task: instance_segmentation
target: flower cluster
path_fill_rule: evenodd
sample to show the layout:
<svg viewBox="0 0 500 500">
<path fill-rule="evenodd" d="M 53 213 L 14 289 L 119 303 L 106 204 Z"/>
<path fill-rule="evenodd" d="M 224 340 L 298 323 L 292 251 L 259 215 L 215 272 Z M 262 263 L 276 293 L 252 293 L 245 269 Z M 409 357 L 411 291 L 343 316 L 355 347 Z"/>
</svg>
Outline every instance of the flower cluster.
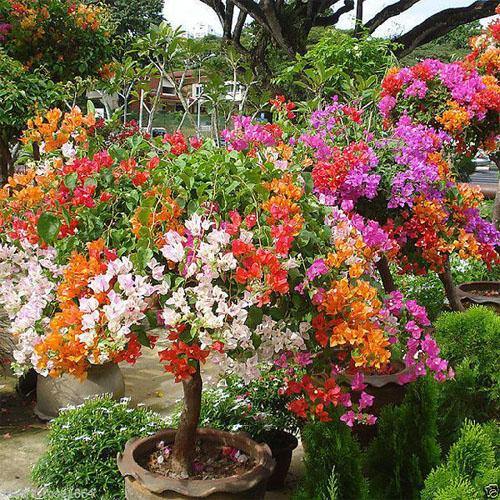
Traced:
<svg viewBox="0 0 500 500">
<path fill-rule="evenodd" d="M 333 103 L 320 110 L 315 111 L 312 115 L 310 121 L 312 129 L 299 137 L 299 141 L 311 148 L 316 159 L 313 164 L 312 173 L 314 184 L 314 189 L 321 202 L 327 205 L 339 205 L 345 210 L 352 210 L 355 203 L 361 198 L 372 199 L 376 196 L 381 175 L 374 173 L 379 161 L 373 147 L 367 142 L 373 138 L 370 133 L 363 128 L 362 111 L 354 107 L 341 104 L 334 98 Z M 338 140 L 343 137 L 349 138 L 344 142 Z"/>
<path fill-rule="evenodd" d="M 216 219 L 205 216 L 195 215 L 185 221 L 183 232 L 169 230 L 164 236 L 165 243 L 161 248 L 164 265 L 153 258 L 148 265 L 158 293 L 161 306 L 161 320 L 167 332 L 158 339 L 161 360 L 165 363 L 166 370 L 174 374 L 177 380 L 185 379 L 194 373 L 196 362 L 204 362 L 210 353 L 213 361 L 226 371 L 230 370 L 248 379 L 260 374 L 257 367 L 259 362 L 272 361 L 272 357 L 283 350 L 304 346 L 303 338 L 287 329 L 281 333 L 282 326 L 266 316 L 253 331 L 247 324 L 251 308 L 259 308 L 288 291 L 287 270 L 283 262 L 273 251 L 253 242 L 254 236 L 247 223 L 237 213 L 233 213 L 231 220 L 218 223 Z M 179 277 L 172 283 L 171 276 L 173 271 Z M 258 348 L 255 344 L 255 335 L 260 339 Z"/>
<path fill-rule="evenodd" d="M 475 41 L 476 47 L 471 55 L 463 61 L 444 63 L 438 60 L 427 59 L 412 67 L 390 70 L 382 84 L 382 92 L 379 107 L 384 118 L 389 121 L 394 120 L 409 112 L 414 120 L 441 128 L 452 136 L 458 143 L 459 149 L 470 154 L 479 148 L 495 151 L 497 147 L 495 137 L 498 133 L 498 113 L 500 109 L 500 89 L 497 78 L 498 70 L 493 62 L 498 55 L 497 40 L 494 40 L 495 46 L 487 48 L 483 55 L 479 55 L 484 46 L 486 34 Z M 477 70 L 486 69 L 487 73 L 483 75 Z"/>
<path fill-rule="evenodd" d="M 275 146 L 280 140 L 282 136 L 282 131 L 279 126 L 271 124 L 252 123 L 251 117 L 247 116 L 234 116 L 234 126 L 232 130 L 223 130 L 221 136 L 226 142 L 229 149 L 237 151 L 246 151 L 250 154 L 255 154 L 256 149 L 262 147 Z"/>
<path fill-rule="evenodd" d="M 58 108 L 54 108 L 43 115 L 39 115 L 32 120 L 28 120 L 28 127 L 23 135 L 22 142 L 27 143 L 35 142 L 42 144 L 45 152 L 51 152 L 64 147 L 63 154 L 68 157 L 75 154 L 75 146 L 84 144 L 87 139 L 87 133 L 89 128 L 95 125 L 95 117 L 91 113 L 84 115 L 78 107 L 74 107 L 70 112 L 64 113 Z"/>
<path fill-rule="evenodd" d="M 295 114 L 293 111 L 296 107 L 295 103 L 291 101 L 286 100 L 285 96 L 281 95 L 277 95 L 276 97 L 270 100 L 271 109 L 275 111 L 280 114 L 284 114 L 287 118 L 291 120 L 295 118 Z"/>
<path fill-rule="evenodd" d="M 41 373 L 56 376 L 62 373 L 70 373 L 83 378 L 90 364 L 102 364 L 114 360 L 126 351 L 130 340 L 134 338 L 133 327 L 138 326 L 145 317 L 144 312 L 149 304 L 145 300 L 154 293 L 154 287 L 148 281 L 146 277 L 134 274 L 132 262 L 127 258 L 117 258 L 115 253 L 107 249 L 101 239 L 88 244 L 88 257 L 77 252 L 73 253 L 70 260 L 63 273 L 63 279 L 57 289 L 57 309 L 51 318 L 48 331 L 41 334 L 34 346 L 34 367 Z M 134 341 L 131 349 L 135 348 Z M 124 359 L 130 358 L 125 354 Z"/>
</svg>

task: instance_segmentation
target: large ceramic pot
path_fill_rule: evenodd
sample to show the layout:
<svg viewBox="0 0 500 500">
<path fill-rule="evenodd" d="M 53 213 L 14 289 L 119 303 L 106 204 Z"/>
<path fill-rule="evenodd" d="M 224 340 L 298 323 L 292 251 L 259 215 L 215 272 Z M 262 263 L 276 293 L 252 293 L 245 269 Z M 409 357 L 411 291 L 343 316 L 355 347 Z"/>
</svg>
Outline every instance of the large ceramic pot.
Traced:
<svg viewBox="0 0 500 500">
<path fill-rule="evenodd" d="M 115 399 L 119 399 L 124 396 L 125 389 L 123 377 L 119 367 L 114 363 L 107 363 L 103 365 L 93 365 L 88 371 L 87 376 L 83 381 L 71 375 L 65 374 L 58 378 L 38 376 L 36 389 L 37 403 L 34 410 L 37 416 L 45 421 L 56 417 L 61 409 L 70 406 L 81 405 L 87 398 L 105 394 L 109 394 Z"/>
<path fill-rule="evenodd" d="M 365 392 L 375 397 L 373 406 L 366 411 L 378 416 L 382 408 L 389 404 L 398 405 L 403 401 L 407 387 L 399 382 L 399 377 L 405 373 L 406 369 L 402 363 L 398 363 L 395 368 L 398 370 L 393 373 L 388 375 L 364 375 L 364 382 L 367 386 Z M 376 435 L 377 431 L 377 425 L 363 425 L 355 424 L 353 430 L 362 446 L 366 448 Z M 350 385 L 352 380 L 352 376 L 346 374 L 346 378 Z"/>
<path fill-rule="evenodd" d="M 194 498 L 206 498 L 214 500 L 230 500 L 235 499 L 258 500 L 264 498 L 267 482 L 273 471 L 275 463 L 268 446 L 264 444 L 258 444 L 245 435 L 209 429 L 198 429 L 197 433 L 200 440 L 213 442 L 221 446 L 230 446 L 241 450 L 255 460 L 255 467 L 241 475 L 212 480 L 171 479 L 159 474 L 151 472 L 141 466 L 156 449 L 159 442 L 174 443 L 176 429 L 167 429 L 151 436 L 140 439 L 133 439 L 127 442 L 123 454 L 119 453 L 117 458 L 119 470 L 125 478 L 125 491 L 127 500 L 179 499 Z"/>
<path fill-rule="evenodd" d="M 268 445 L 271 450 L 273 459 L 277 462 L 273 472 L 267 483 L 267 490 L 277 490 L 283 488 L 291 463 L 293 451 L 298 445 L 298 439 L 292 434 L 282 430 L 275 430 L 267 432 L 262 438 L 263 442 Z"/>
<path fill-rule="evenodd" d="M 500 281 L 479 281 L 477 282 L 470 282 L 464 283 L 458 286 L 458 294 L 464 307 L 469 307 L 474 304 L 487 306 L 500 313 Z"/>
</svg>

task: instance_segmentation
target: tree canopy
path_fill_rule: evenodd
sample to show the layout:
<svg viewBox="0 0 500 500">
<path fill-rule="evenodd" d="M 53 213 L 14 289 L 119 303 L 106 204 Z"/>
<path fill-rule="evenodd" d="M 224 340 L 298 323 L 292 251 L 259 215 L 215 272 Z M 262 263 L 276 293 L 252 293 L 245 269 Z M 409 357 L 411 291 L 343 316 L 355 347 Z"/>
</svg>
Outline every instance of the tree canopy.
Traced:
<svg viewBox="0 0 500 500">
<path fill-rule="evenodd" d="M 156 25 L 160 24 L 163 18 L 162 12 L 164 3 L 163 0 L 103 0 L 103 2 L 110 9 L 113 19 L 116 24 L 116 33 L 119 35 L 145 35 L 149 30 L 151 25 Z"/>
<path fill-rule="evenodd" d="M 261 28 L 261 39 L 265 46 L 269 39 L 292 58 L 297 53 L 305 53 L 308 34 L 314 26 L 336 26 L 343 14 L 355 12 L 357 33 L 363 31 L 370 34 L 386 22 L 411 8 L 423 0 L 399 0 L 382 8 L 370 19 L 365 19 L 363 8 L 364 0 L 281 0 L 200 0 L 215 11 L 222 25 L 224 38 L 234 44 L 239 50 L 258 55 L 259 51 L 242 44 L 242 32 L 246 21 L 251 20 Z M 468 6 L 444 9 L 430 16 L 418 25 L 393 40 L 399 45 L 398 55 L 405 55 L 420 46 L 449 32 L 462 24 L 493 15 L 498 4 L 497 0 L 476 0 Z"/>
</svg>

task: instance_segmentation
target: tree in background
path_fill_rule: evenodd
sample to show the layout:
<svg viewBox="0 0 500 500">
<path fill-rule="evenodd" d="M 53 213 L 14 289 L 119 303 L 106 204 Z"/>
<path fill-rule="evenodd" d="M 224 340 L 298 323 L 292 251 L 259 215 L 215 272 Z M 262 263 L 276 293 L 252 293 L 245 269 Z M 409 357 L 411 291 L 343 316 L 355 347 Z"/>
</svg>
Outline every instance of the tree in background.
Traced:
<svg viewBox="0 0 500 500">
<path fill-rule="evenodd" d="M 415 64 L 419 61 L 429 58 L 439 59 L 445 62 L 451 62 L 463 58 L 470 50 L 469 43 L 469 39 L 480 34 L 481 30 L 481 25 L 479 21 L 476 21 L 460 26 L 443 36 L 436 39 L 417 48 L 409 54 L 401 59 L 402 66 L 410 66 Z"/>
<path fill-rule="evenodd" d="M 21 63 L 0 52 L 0 180 L 4 183 L 11 172 L 12 157 L 11 144 L 24 128 L 28 119 L 34 116 L 38 108 L 46 108 L 61 100 L 62 96 L 62 86 L 51 81 L 42 71 L 38 70 L 27 72 Z"/>
<path fill-rule="evenodd" d="M 7 0 L 0 0 L 0 18 L 3 25 L 8 27 L 4 36 L 4 45 L 6 54 L 21 62 L 29 70 L 43 67 L 53 81 L 67 81 L 79 76 L 98 76 L 105 62 L 111 58 L 112 46 L 110 39 L 113 29 L 108 10 L 98 5 L 88 5 L 80 1 L 68 0 L 39 0 L 35 2 L 26 0 L 11 2 Z"/>
<path fill-rule="evenodd" d="M 308 50 L 304 55 L 296 54 L 295 63 L 291 65 L 289 61 L 282 64 L 277 76 L 274 80 L 282 89 L 285 94 L 293 99 L 303 98 L 311 101 L 311 107 L 317 107 L 324 100 L 336 95 L 350 99 L 355 98 L 373 102 L 379 90 L 379 86 L 388 68 L 396 62 L 392 52 L 395 47 L 389 40 L 367 36 L 355 37 L 350 33 L 332 28 L 322 31 L 321 36 Z"/>
<path fill-rule="evenodd" d="M 261 65 L 265 60 L 267 47 L 272 43 L 291 58 L 306 51 L 308 36 L 314 26 L 336 26 L 343 14 L 355 12 L 355 34 L 363 32 L 370 34 L 386 22 L 411 8 L 423 0 L 400 0 L 381 8 L 371 19 L 367 20 L 363 14 L 363 0 L 292 0 L 286 2 L 282 0 L 229 0 L 225 2 L 217 0 L 200 0 L 215 11 L 223 28 L 223 37 L 241 51 Z M 416 48 L 449 32 L 462 24 L 493 15 L 498 2 L 494 0 L 477 0 L 468 6 L 445 9 L 430 16 L 421 23 L 393 40 L 401 46 L 397 53 L 401 56 L 407 54 Z M 243 27 L 248 19 L 260 27 L 258 35 L 247 47 L 242 42 Z"/>
<path fill-rule="evenodd" d="M 123 36 L 132 36 L 143 35 L 147 33 L 152 25 L 157 25 L 161 23 L 163 19 L 162 11 L 164 3 L 163 0 L 102 0 L 105 5 L 109 8 L 113 20 L 116 24 L 116 34 Z"/>
</svg>

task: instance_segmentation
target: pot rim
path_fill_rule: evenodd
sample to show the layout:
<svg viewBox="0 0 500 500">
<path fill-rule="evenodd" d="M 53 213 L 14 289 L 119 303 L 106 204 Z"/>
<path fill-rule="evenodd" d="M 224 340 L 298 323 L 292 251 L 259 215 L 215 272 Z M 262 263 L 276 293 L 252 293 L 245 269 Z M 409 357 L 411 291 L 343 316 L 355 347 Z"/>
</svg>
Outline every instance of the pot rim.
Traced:
<svg viewBox="0 0 500 500">
<path fill-rule="evenodd" d="M 404 374 L 408 372 L 409 368 L 405 366 L 403 362 L 397 361 L 393 364 L 397 364 L 401 369 L 396 372 L 391 374 L 379 375 L 370 375 L 364 374 L 364 382 L 376 388 L 380 388 L 390 384 L 404 385 L 399 381 L 399 377 Z M 343 373 L 342 375 L 350 384 L 354 376 L 353 374 Z"/>
<path fill-rule="evenodd" d="M 253 468 L 240 475 L 236 475 L 210 480 L 169 478 L 160 474 L 148 471 L 137 463 L 134 454 L 138 447 L 149 441 L 174 441 L 176 429 L 168 428 L 143 438 L 133 438 L 126 443 L 123 453 L 118 453 L 117 460 L 119 470 L 123 477 L 131 477 L 136 480 L 149 491 L 159 494 L 167 491 L 171 491 L 195 498 L 203 498 L 218 492 L 238 493 L 249 490 L 270 477 L 274 469 L 275 461 L 272 457 L 271 450 L 267 444 L 259 444 L 243 434 L 204 428 L 197 428 L 197 437 L 207 439 L 214 438 L 237 447 L 244 443 L 245 452 L 249 453 L 257 463 Z"/>
<path fill-rule="evenodd" d="M 282 429 L 273 429 L 266 432 L 261 435 L 262 442 L 268 444 L 270 440 L 266 438 L 269 436 L 278 436 L 282 437 L 285 442 L 283 445 L 279 445 L 274 447 L 276 451 L 281 451 L 290 450 L 292 451 L 297 448 L 298 444 L 298 438 L 293 434 L 289 432 Z M 273 451 L 273 448 L 270 449 Z"/>
<path fill-rule="evenodd" d="M 494 289 L 500 289 L 500 281 L 473 281 L 469 282 L 465 282 L 457 286 L 458 294 L 461 298 L 465 298 L 478 303 L 487 302 L 500 303 L 500 297 L 493 297 L 485 295 L 481 295 L 481 289 L 485 290 Z"/>
</svg>

